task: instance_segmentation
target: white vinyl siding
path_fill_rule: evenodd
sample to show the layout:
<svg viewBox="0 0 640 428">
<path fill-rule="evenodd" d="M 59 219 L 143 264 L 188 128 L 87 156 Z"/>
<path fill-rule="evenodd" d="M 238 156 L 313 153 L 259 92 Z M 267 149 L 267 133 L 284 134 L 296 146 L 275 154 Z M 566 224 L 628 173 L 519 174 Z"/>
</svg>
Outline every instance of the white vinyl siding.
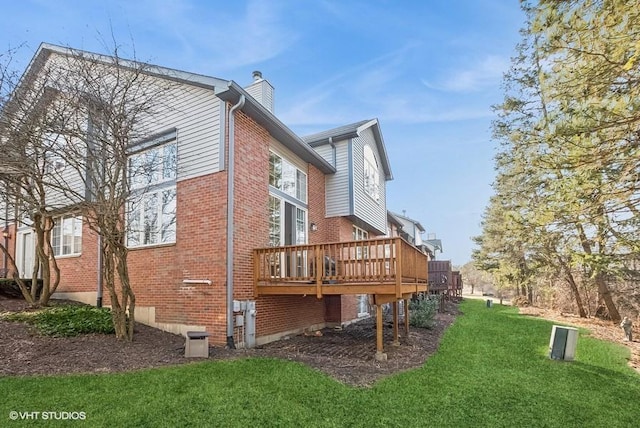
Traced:
<svg viewBox="0 0 640 428">
<path fill-rule="evenodd" d="M 160 131 L 171 128 L 176 128 L 180 139 L 178 150 L 179 156 L 178 160 L 177 181 L 185 180 L 217 172 L 224 168 L 224 158 L 221 154 L 221 143 L 223 135 L 221 135 L 221 121 L 224 117 L 224 110 L 222 101 L 215 96 L 213 88 L 205 88 L 181 82 L 174 81 L 167 97 L 158 107 L 158 114 L 154 114 L 148 121 L 142 124 L 145 129 L 145 134 L 150 136 Z M 75 187 L 80 186 L 78 194 L 84 196 L 84 177 L 80 175 L 71 168 L 63 168 L 63 179 Z M 47 203 L 56 208 L 62 208 L 79 201 L 74 201 L 54 190 L 47 195 Z M 58 61 L 64 66 L 64 60 L 59 60 L 58 54 L 53 54 L 47 60 L 51 65 Z M 157 81 L 163 81 L 158 76 Z"/>
<path fill-rule="evenodd" d="M 362 131 L 360 136 L 352 139 L 353 170 L 354 196 L 354 215 L 382 232 L 386 230 L 387 215 L 386 208 L 386 187 L 383 180 L 384 172 L 380 164 L 380 157 L 372 130 L 369 128 Z M 378 177 L 380 177 L 379 189 L 377 201 L 366 193 L 364 184 L 365 180 L 364 172 L 365 168 L 364 148 L 367 144 L 372 150 L 375 157 L 378 161 Z"/>
<path fill-rule="evenodd" d="M 56 151 L 64 151 L 66 146 L 75 145 L 73 149 L 68 150 L 67 159 L 59 155 L 49 155 L 44 158 L 45 165 L 44 172 L 45 172 L 44 181 L 51 184 L 46 190 L 45 196 L 47 204 L 53 208 L 58 209 L 64 208 L 74 203 L 81 202 L 85 195 L 85 181 L 84 172 L 78 165 L 84 164 L 85 150 L 82 148 L 84 143 L 67 136 L 59 134 L 48 133 L 43 136 L 44 144 L 56 146 Z M 59 189 L 71 189 L 65 192 Z"/>
<path fill-rule="evenodd" d="M 325 195 L 326 213 L 326 217 L 347 216 L 351 214 L 350 209 L 351 205 L 350 202 L 349 159 L 349 142 L 345 140 L 336 143 L 336 174 L 325 175 L 325 184 L 326 190 Z M 329 144 L 317 148 L 321 155 L 331 163 L 333 163 L 333 157 L 332 148 Z"/>
<path fill-rule="evenodd" d="M 156 120 L 165 128 L 177 128 L 179 136 L 179 163 L 177 177 L 178 181 L 197 177 L 219 171 L 221 162 L 220 155 L 220 141 L 221 101 L 214 95 L 213 90 L 183 84 L 173 90 L 170 100 L 171 106 Z"/>
</svg>

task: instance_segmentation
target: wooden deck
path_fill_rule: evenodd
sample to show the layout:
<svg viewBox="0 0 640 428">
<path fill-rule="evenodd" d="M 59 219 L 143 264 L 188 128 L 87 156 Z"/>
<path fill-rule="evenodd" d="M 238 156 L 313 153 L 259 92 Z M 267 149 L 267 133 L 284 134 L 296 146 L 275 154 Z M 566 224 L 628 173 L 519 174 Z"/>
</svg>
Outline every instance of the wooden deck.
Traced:
<svg viewBox="0 0 640 428">
<path fill-rule="evenodd" d="M 346 242 L 262 248 L 254 250 L 254 292 L 256 296 L 267 295 L 316 295 L 319 299 L 324 295 L 363 294 L 395 296 L 398 300 L 404 295 L 427 290 L 427 257 L 411 245 L 400 238 L 384 238 L 378 239 Z"/>
<path fill-rule="evenodd" d="M 377 337 L 377 357 L 382 357 L 382 311 L 380 305 L 393 302 L 394 316 L 394 342 L 398 342 L 398 301 L 403 300 L 407 309 L 409 300 L 414 293 L 427 292 L 428 272 L 427 256 L 401 238 L 397 237 L 345 242 L 261 248 L 254 250 L 254 293 L 255 297 L 267 295 L 314 295 L 318 298 L 328 295 L 368 294 L 372 296 L 372 302 L 376 307 L 378 332 Z M 408 317 L 405 317 L 405 328 L 408 334 Z"/>
</svg>

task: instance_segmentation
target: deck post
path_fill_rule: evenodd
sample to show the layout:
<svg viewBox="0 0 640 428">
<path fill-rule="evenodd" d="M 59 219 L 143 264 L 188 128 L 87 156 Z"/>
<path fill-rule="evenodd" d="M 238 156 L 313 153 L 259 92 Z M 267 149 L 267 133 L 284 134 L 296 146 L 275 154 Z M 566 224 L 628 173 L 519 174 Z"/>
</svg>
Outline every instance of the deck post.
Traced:
<svg viewBox="0 0 640 428">
<path fill-rule="evenodd" d="M 401 289 L 404 272 L 403 273 L 402 252 L 402 238 L 396 238 L 396 245 L 395 243 L 396 250 L 396 262 L 397 268 L 396 273 L 395 284 L 396 298 L 400 298 L 402 295 Z"/>
<path fill-rule="evenodd" d="M 384 353 L 383 344 L 383 312 L 381 304 L 376 304 L 376 348 L 375 361 L 387 361 L 387 354 Z"/>
<path fill-rule="evenodd" d="M 393 302 L 393 341 L 392 345 L 395 346 L 400 346 L 399 337 L 399 330 L 398 326 L 399 316 L 399 305 L 397 300 Z"/>
<path fill-rule="evenodd" d="M 404 322 L 405 336 L 408 340 L 409 334 L 409 299 L 404 299 Z"/>
<path fill-rule="evenodd" d="M 324 258 L 320 251 L 322 247 L 319 245 L 315 245 L 314 248 L 315 267 L 316 281 L 316 297 L 320 300 L 322 297 L 322 280 L 324 273 Z"/>
<path fill-rule="evenodd" d="M 258 281 L 260 270 L 260 256 L 258 252 L 259 251 L 254 250 L 253 253 L 253 297 L 256 298 L 258 297 Z"/>
</svg>

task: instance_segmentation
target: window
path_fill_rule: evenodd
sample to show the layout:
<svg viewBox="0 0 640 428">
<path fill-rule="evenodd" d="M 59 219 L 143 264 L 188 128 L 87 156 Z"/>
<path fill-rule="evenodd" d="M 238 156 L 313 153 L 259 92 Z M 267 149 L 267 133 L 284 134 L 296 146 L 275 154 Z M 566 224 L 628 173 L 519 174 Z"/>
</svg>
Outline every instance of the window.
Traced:
<svg viewBox="0 0 640 428">
<path fill-rule="evenodd" d="M 374 153 L 369 145 L 364 145 L 364 192 L 377 202 L 379 202 L 380 196 L 379 171 L 378 164 Z"/>
<path fill-rule="evenodd" d="M 129 178 L 132 191 L 132 197 L 128 205 L 127 226 L 127 245 L 131 247 L 175 243 L 176 239 L 176 206 L 177 146 L 176 141 L 132 155 L 129 159 Z"/>
<path fill-rule="evenodd" d="M 366 231 L 354 225 L 353 226 L 353 240 L 358 241 L 363 240 L 367 240 L 369 237 L 368 231 Z M 369 249 L 367 245 L 356 246 L 356 253 L 355 255 L 356 259 L 360 260 L 364 258 L 368 258 L 368 251 Z"/>
<path fill-rule="evenodd" d="M 270 151 L 269 172 L 269 185 L 279 190 L 288 195 L 305 203 L 307 202 L 307 175 L 285 159 Z"/>
<path fill-rule="evenodd" d="M 365 295 L 357 295 L 358 303 L 358 317 L 364 317 L 369 316 L 369 302 L 368 295 L 364 294 Z M 354 225 L 353 226 L 353 240 L 367 240 L 369 236 L 368 232 Z M 364 258 L 368 258 L 368 250 L 369 248 L 365 246 L 363 247 L 358 246 L 356 249 L 356 253 L 355 255 L 357 260 L 361 260 Z"/>
<path fill-rule="evenodd" d="M 80 255 L 82 248 L 82 217 L 66 216 L 53 218 L 54 226 L 51 235 L 51 240 L 54 256 Z"/>
<path fill-rule="evenodd" d="M 45 160 L 45 171 L 49 174 L 59 174 L 63 172 L 66 166 L 66 162 L 60 153 L 64 152 L 65 148 L 68 144 L 67 139 L 61 134 L 48 132 L 44 134 L 44 138 L 43 145 L 46 149 L 44 158 Z"/>
<path fill-rule="evenodd" d="M 357 295 L 358 303 L 358 316 L 359 318 L 364 317 L 368 317 L 370 314 L 370 310 L 369 299 L 368 295 L 364 294 L 365 295 Z"/>
<path fill-rule="evenodd" d="M 367 231 L 364 230 L 354 225 L 353 226 L 353 240 L 367 240 L 369 236 Z"/>
<path fill-rule="evenodd" d="M 275 247 L 280 246 L 281 242 L 281 200 L 273 196 L 269 196 L 269 242 L 271 246 Z"/>
</svg>

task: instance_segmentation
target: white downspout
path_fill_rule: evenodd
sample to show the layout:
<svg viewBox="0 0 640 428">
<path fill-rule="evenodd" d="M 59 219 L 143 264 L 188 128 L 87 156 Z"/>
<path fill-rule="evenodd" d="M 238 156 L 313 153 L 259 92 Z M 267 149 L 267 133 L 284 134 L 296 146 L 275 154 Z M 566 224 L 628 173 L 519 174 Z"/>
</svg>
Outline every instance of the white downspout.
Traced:
<svg viewBox="0 0 640 428">
<path fill-rule="evenodd" d="M 337 151 L 336 146 L 333 140 L 333 137 L 329 137 L 328 141 L 329 143 L 332 148 L 332 165 L 335 169 L 336 168 L 337 158 Z"/>
<path fill-rule="evenodd" d="M 226 276 L 227 280 L 226 295 L 226 304 L 227 310 L 226 314 L 227 334 L 227 347 L 230 349 L 235 349 L 234 339 L 233 294 L 234 287 L 233 276 L 233 257 L 234 247 L 233 243 L 234 229 L 234 194 L 235 134 L 234 130 L 235 124 L 235 111 L 243 107 L 245 103 L 245 96 L 241 95 L 237 104 L 233 105 L 229 111 L 229 140 L 228 147 L 227 190 L 227 223 L 226 252 Z"/>
</svg>

